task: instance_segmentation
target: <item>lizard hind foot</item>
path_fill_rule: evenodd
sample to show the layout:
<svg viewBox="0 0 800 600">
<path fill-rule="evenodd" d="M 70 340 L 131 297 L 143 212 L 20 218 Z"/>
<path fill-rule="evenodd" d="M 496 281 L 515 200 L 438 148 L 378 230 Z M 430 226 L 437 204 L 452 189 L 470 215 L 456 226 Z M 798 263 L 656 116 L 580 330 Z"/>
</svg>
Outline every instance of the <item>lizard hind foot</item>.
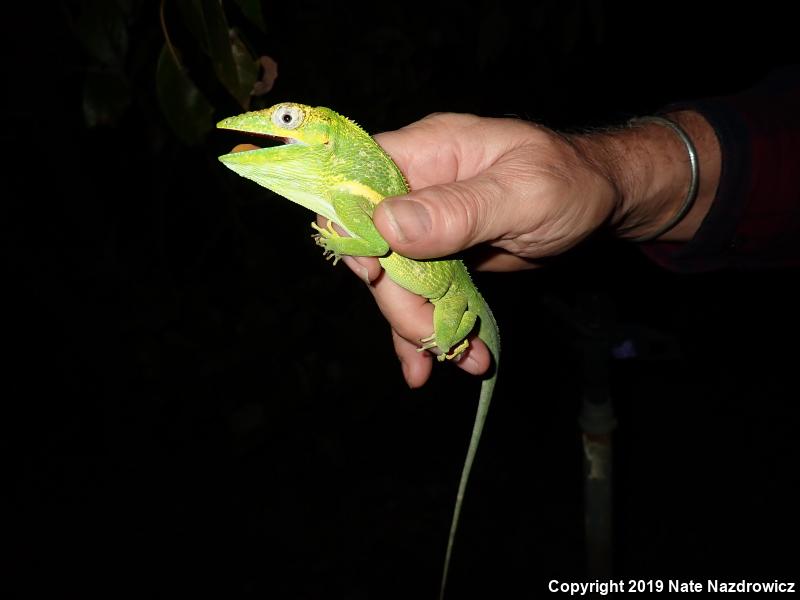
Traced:
<svg viewBox="0 0 800 600">
<path fill-rule="evenodd" d="M 463 353 L 469 346 L 469 339 L 465 339 L 449 353 L 443 353 L 436 358 L 440 361 L 448 360 L 452 360 L 460 357 Z"/>
<path fill-rule="evenodd" d="M 452 352 L 440 352 L 436 357 L 438 361 L 442 362 L 446 360 L 450 360 L 457 359 L 469 346 L 469 339 L 465 339 L 452 350 Z M 423 344 L 417 348 L 417 352 L 421 352 L 426 350 L 430 350 L 436 348 L 440 348 L 435 340 L 435 336 L 433 335 L 419 340 Z"/>
<path fill-rule="evenodd" d="M 464 341 L 454 348 L 452 352 L 444 352 L 436 357 L 439 362 L 443 362 L 446 360 L 458 360 L 467 348 L 469 348 L 469 340 L 464 338 Z"/>
</svg>

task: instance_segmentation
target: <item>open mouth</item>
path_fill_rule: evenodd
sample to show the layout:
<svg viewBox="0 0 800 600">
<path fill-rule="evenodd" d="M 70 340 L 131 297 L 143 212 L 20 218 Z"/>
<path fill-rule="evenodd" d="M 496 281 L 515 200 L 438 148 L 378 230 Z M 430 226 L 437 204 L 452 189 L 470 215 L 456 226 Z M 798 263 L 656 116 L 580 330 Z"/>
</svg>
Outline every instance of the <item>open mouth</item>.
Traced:
<svg viewBox="0 0 800 600">
<path fill-rule="evenodd" d="M 265 134 L 260 134 L 252 132 L 245 132 L 237 131 L 237 133 L 243 133 L 247 136 L 257 138 L 264 141 L 264 145 L 259 146 L 251 143 L 244 143 L 238 144 L 231 150 L 231 154 L 236 153 L 245 152 L 286 145 L 300 143 L 296 140 L 292 138 Z"/>
<path fill-rule="evenodd" d="M 262 148 L 253 144 L 244 143 L 236 145 L 231 151 L 231 154 L 250 151 L 258 150 Z"/>
</svg>

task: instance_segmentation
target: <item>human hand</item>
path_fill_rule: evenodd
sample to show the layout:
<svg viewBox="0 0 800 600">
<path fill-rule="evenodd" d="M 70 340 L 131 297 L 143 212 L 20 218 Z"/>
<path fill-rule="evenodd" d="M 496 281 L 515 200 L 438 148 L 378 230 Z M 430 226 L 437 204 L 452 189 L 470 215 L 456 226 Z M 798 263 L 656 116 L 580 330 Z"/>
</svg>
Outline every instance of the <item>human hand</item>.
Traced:
<svg viewBox="0 0 800 600">
<path fill-rule="evenodd" d="M 544 128 L 516 119 L 488 119 L 458 114 L 435 114 L 398 131 L 376 135 L 376 140 L 391 155 L 408 180 L 413 192 L 405 197 L 388 199 L 379 204 L 373 216 L 376 226 L 395 252 L 414 258 L 445 257 L 481 242 L 487 242 L 492 250 L 476 268 L 499 271 L 533 267 L 535 258 L 557 254 L 578 243 L 608 218 L 614 207 L 615 190 L 604 176 L 581 159 L 579 152 L 564 138 Z M 348 257 L 346 261 L 369 285 L 382 312 L 392 326 L 394 344 L 408 384 L 415 388 L 426 380 L 431 370 L 430 354 L 416 352 L 420 338 L 429 334 L 433 307 L 424 299 L 410 293 L 382 275 L 377 259 Z M 458 365 L 477 375 L 488 368 L 490 360 L 487 349 L 477 339 Z"/>
<path fill-rule="evenodd" d="M 684 169 L 679 159 L 684 150 L 674 134 L 658 126 L 607 134 L 567 137 L 540 126 L 516 119 L 492 119 L 460 114 L 435 114 L 401 129 L 374 137 L 399 166 L 413 191 L 404 197 L 388 198 L 377 206 L 372 220 L 394 251 L 415 259 L 449 256 L 481 242 L 490 251 L 475 265 L 476 269 L 503 271 L 534 268 L 537 259 L 562 253 L 585 239 L 604 224 L 633 236 L 657 228 L 660 221 L 666 219 L 684 194 Z M 418 388 L 428 377 L 432 367 L 430 354 L 417 352 L 419 339 L 429 334 L 433 305 L 384 278 L 377 259 L 348 257 L 344 260 L 370 287 L 380 308 L 392 327 L 394 344 L 408 385 Z M 475 375 L 484 372 L 490 364 L 489 352 L 478 339 L 456 364 Z"/>
</svg>

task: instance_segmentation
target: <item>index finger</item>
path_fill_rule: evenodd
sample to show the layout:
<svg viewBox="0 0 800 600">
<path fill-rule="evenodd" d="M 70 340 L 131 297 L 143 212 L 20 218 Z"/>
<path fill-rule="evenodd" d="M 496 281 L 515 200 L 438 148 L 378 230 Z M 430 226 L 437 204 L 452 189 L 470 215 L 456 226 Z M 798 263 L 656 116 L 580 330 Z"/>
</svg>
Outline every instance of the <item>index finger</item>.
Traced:
<svg viewBox="0 0 800 600">
<path fill-rule="evenodd" d="M 391 326 L 395 335 L 395 349 L 402 362 L 407 366 L 415 364 L 424 358 L 424 354 L 419 354 L 416 350 L 420 345 L 420 340 L 430 335 L 433 331 L 433 305 L 428 300 L 409 291 L 392 281 L 384 272 L 369 288 L 373 294 L 380 310 Z M 480 375 L 487 371 L 491 362 L 490 353 L 483 341 L 471 334 L 469 347 L 455 362 L 457 366 L 474 375 Z"/>
</svg>

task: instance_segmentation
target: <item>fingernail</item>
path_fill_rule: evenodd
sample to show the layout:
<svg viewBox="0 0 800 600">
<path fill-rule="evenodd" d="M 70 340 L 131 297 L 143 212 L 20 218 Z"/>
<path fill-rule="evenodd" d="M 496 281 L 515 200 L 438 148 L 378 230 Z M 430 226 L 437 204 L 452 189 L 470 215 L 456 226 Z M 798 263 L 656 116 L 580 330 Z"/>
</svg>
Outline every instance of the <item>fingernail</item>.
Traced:
<svg viewBox="0 0 800 600">
<path fill-rule="evenodd" d="M 463 360 L 463 366 L 469 373 L 473 374 L 477 374 L 479 370 L 479 366 L 475 358 L 469 354 L 465 355 L 462 354 Z"/>
<path fill-rule="evenodd" d="M 413 200 L 389 199 L 382 203 L 389 224 L 400 242 L 414 242 L 428 235 L 431 228 L 431 221 L 430 216 L 425 206 Z"/>
<path fill-rule="evenodd" d="M 351 269 L 358 277 L 368 285 L 372 285 L 369 279 L 369 274 L 367 268 L 360 264 L 360 263 L 356 258 L 349 256 L 343 256 L 342 259 Z"/>
<path fill-rule="evenodd" d="M 354 271 L 359 278 L 365 283 L 369 286 L 371 283 L 369 277 L 368 269 L 361 265 L 356 261 L 354 261 Z"/>
</svg>

